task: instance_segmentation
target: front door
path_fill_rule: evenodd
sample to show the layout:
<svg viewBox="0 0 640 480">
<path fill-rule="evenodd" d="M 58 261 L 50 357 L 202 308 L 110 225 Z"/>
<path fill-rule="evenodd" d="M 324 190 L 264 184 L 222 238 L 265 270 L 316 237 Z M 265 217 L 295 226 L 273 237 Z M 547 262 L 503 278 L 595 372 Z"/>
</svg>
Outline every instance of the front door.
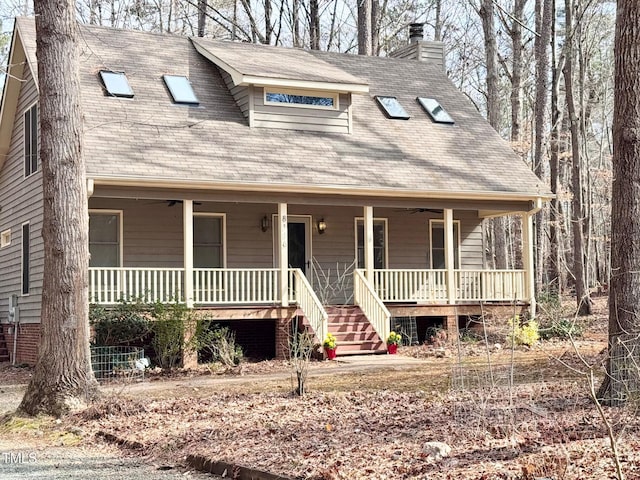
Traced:
<svg viewBox="0 0 640 480">
<path fill-rule="evenodd" d="M 311 280 L 311 216 L 288 215 L 287 219 L 288 243 L 288 266 L 291 268 L 300 268 L 310 282 Z M 275 249 L 276 259 L 275 265 L 279 265 L 278 254 L 278 249 Z M 277 238 L 277 229 L 274 229 L 274 233 Z M 274 221 L 274 225 L 277 225 L 277 221 Z M 276 241 L 274 245 L 280 244 Z"/>
<path fill-rule="evenodd" d="M 307 263 L 306 240 L 306 226 L 304 222 L 294 221 L 288 221 L 288 260 L 290 268 L 300 268 L 306 276 L 308 263 Z"/>
</svg>

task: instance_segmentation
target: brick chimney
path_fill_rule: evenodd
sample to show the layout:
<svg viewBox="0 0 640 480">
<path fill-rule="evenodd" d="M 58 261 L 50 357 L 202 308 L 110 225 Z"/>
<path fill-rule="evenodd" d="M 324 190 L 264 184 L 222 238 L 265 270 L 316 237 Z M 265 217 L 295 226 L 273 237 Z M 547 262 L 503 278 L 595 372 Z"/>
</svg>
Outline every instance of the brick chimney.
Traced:
<svg viewBox="0 0 640 480">
<path fill-rule="evenodd" d="M 389 57 L 411 59 L 421 61 L 432 64 L 437 65 L 444 70 L 444 46 L 442 42 L 434 41 L 427 41 L 423 40 L 423 23 L 411 23 L 409 26 L 409 44 L 402 47 L 390 53 Z"/>
</svg>

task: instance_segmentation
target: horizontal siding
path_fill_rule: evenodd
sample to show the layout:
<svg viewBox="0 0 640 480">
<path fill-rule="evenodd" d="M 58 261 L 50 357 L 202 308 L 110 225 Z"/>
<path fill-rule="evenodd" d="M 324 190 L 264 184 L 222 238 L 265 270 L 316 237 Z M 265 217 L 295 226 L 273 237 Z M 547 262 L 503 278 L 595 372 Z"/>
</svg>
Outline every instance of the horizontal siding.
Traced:
<svg viewBox="0 0 640 480">
<path fill-rule="evenodd" d="M 233 96 L 237 104 L 241 110 L 245 118 L 249 118 L 249 88 L 246 86 L 235 86 L 233 82 L 232 77 L 225 71 L 220 69 L 220 72 L 230 92 Z"/>
<path fill-rule="evenodd" d="M 183 266 L 182 205 L 178 203 L 171 207 L 164 200 L 129 200 L 90 198 L 90 208 L 123 209 L 124 249 L 124 267 L 168 267 L 179 268 Z M 321 291 L 327 283 L 334 283 L 354 262 L 356 254 L 355 245 L 355 217 L 363 217 L 363 209 L 358 207 L 339 207 L 312 205 L 288 205 L 289 218 L 298 215 L 312 217 L 311 247 L 314 265 L 320 265 L 310 278 L 316 290 Z M 207 202 L 193 205 L 195 213 L 224 213 L 226 217 L 226 239 L 227 267 L 232 268 L 274 268 L 274 244 L 273 215 L 277 213 L 277 204 Z M 413 268 L 426 269 L 429 265 L 429 218 L 442 219 L 441 214 L 394 208 L 375 208 L 374 217 L 388 219 L 388 268 Z M 454 218 L 461 221 L 461 254 L 462 268 L 482 268 L 482 234 L 477 212 L 455 211 Z M 315 226 L 320 217 L 327 223 L 326 232 L 320 236 Z M 269 219 L 270 226 L 267 232 L 262 232 L 260 225 L 265 214 Z M 350 292 L 352 279 L 350 275 L 346 278 L 345 289 Z"/>
<path fill-rule="evenodd" d="M 40 321 L 44 251 L 42 239 L 42 175 L 40 171 L 25 179 L 24 174 L 23 118 L 25 110 L 37 101 L 37 89 L 28 68 L 25 68 L 25 80 L 20 93 L 8 157 L 0 173 L 0 203 L 2 210 L 0 217 L 0 231 L 11 230 L 12 238 L 11 245 L 0 250 L 0 318 L 5 319 L 8 314 L 8 297 L 13 294 L 21 295 L 21 265 L 22 223 L 30 222 L 30 294 L 19 298 L 20 318 L 21 323 L 36 323 Z"/>
<path fill-rule="evenodd" d="M 347 93 L 339 95 L 338 110 L 271 105 L 265 105 L 264 98 L 264 88 L 257 87 L 253 89 L 254 94 L 254 113 L 252 125 L 256 127 L 269 128 L 316 131 L 335 133 L 349 133 L 349 120 L 350 97 Z"/>
</svg>

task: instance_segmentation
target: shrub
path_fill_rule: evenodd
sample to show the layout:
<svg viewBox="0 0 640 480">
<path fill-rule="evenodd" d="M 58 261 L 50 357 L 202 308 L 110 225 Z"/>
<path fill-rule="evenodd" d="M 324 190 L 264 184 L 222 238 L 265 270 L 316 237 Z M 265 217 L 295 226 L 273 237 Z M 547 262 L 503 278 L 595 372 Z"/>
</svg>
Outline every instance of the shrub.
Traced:
<svg viewBox="0 0 640 480">
<path fill-rule="evenodd" d="M 550 327 L 540 328 L 540 334 L 542 339 L 547 340 L 553 338 L 559 338 L 563 339 L 581 337 L 583 333 L 583 328 L 574 321 L 566 319 L 561 319 L 551 323 Z"/>
<path fill-rule="evenodd" d="M 145 349 L 145 353 L 153 351 L 154 362 L 162 368 L 172 369 L 179 364 L 181 358 L 184 338 L 184 326 L 191 318 L 191 312 L 184 304 L 174 303 L 169 304 L 155 303 L 146 303 L 138 299 L 131 301 L 122 300 L 116 305 L 112 307 L 105 307 L 98 305 L 90 305 L 90 323 L 94 331 L 92 343 L 95 346 L 137 346 Z"/>
<path fill-rule="evenodd" d="M 153 315 L 151 306 L 139 301 L 128 302 L 120 301 L 116 306 L 108 308 L 98 305 L 91 305 L 89 313 L 90 324 L 94 332 L 92 342 L 93 346 L 131 346 L 148 347 L 151 333 L 150 321 Z"/>
<path fill-rule="evenodd" d="M 236 366 L 240 364 L 244 356 L 242 349 L 236 342 L 235 333 L 231 331 L 228 327 L 222 327 L 208 320 L 198 322 L 195 334 L 193 338 L 195 348 L 210 355 L 212 361 L 218 361 L 226 366 L 231 367 Z"/>
<path fill-rule="evenodd" d="M 530 320 L 525 323 L 521 323 L 520 317 L 518 315 L 508 320 L 510 330 L 507 336 L 508 342 L 512 345 L 521 345 L 532 346 L 540 339 L 538 324 L 535 320 Z"/>
<path fill-rule="evenodd" d="M 177 303 L 169 304 L 157 303 L 153 305 L 153 315 L 155 319 L 151 324 L 151 328 L 153 333 L 152 345 L 155 351 L 158 364 L 162 369 L 172 369 L 179 365 L 181 357 L 184 339 L 184 328 L 187 322 L 191 321 L 191 312 L 185 305 Z"/>
</svg>

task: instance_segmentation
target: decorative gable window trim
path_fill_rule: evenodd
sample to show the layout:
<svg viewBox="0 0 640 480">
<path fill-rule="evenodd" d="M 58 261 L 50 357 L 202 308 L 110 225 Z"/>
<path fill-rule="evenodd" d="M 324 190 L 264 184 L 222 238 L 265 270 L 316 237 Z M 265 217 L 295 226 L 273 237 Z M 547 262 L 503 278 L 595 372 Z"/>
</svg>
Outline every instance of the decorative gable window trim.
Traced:
<svg viewBox="0 0 640 480">
<path fill-rule="evenodd" d="M 395 119 L 408 120 L 410 116 L 399 102 L 395 96 L 388 96 L 376 95 L 374 98 L 385 114 L 387 118 L 391 119 Z"/>
<path fill-rule="evenodd" d="M 264 101 L 265 105 L 285 106 L 289 107 L 318 109 L 331 110 L 337 110 L 339 107 L 339 93 L 335 92 L 324 92 L 300 89 L 274 88 L 264 87 Z"/>
<path fill-rule="evenodd" d="M 0 248 L 3 248 L 8 247 L 11 243 L 11 229 L 3 230 L 0 234 Z"/>
<path fill-rule="evenodd" d="M 434 123 L 448 124 L 452 125 L 456 122 L 453 119 L 437 100 L 432 98 L 422 97 L 417 97 L 416 100 L 430 117 Z"/>
<path fill-rule="evenodd" d="M 124 98 L 134 98 L 134 93 L 124 72 L 120 72 L 105 70 L 100 70 L 99 74 L 108 96 Z"/>
<path fill-rule="evenodd" d="M 178 75 L 163 75 L 163 80 L 175 104 L 193 105 L 199 105 L 199 101 L 193 90 L 193 88 L 189 80 L 186 76 Z"/>
<path fill-rule="evenodd" d="M 38 105 L 36 102 L 24 112 L 24 177 L 26 178 L 37 172 L 39 167 L 38 115 Z"/>
</svg>

